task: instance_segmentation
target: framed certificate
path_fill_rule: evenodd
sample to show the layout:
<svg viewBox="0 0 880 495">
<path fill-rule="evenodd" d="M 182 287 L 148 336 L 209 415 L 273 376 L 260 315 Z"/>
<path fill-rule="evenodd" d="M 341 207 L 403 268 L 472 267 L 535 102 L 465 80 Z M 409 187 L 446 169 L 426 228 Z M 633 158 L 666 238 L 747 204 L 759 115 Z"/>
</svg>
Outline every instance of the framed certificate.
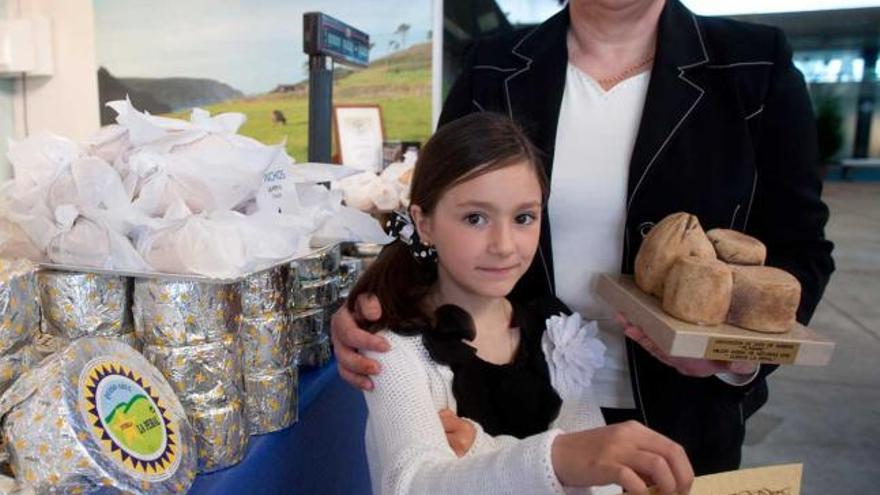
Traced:
<svg viewBox="0 0 880 495">
<path fill-rule="evenodd" d="M 366 171 L 381 172 L 383 163 L 383 151 L 384 133 L 382 113 L 381 108 L 377 105 L 334 105 L 334 133 L 340 156 L 340 163 Z"/>
</svg>

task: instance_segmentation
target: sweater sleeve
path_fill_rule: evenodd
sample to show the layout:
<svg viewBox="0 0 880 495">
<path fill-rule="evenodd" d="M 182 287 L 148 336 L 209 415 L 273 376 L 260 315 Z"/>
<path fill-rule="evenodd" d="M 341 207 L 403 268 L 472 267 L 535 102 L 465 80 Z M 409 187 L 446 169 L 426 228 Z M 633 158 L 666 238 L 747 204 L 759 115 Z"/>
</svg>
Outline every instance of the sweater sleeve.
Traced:
<svg viewBox="0 0 880 495">
<path fill-rule="evenodd" d="M 376 443 L 366 447 L 375 457 L 369 460 L 375 488 L 382 494 L 435 493 L 564 493 L 553 470 L 550 455 L 552 443 L 559 431 L 553 430 L 513 442 L 505 442 L 498 448 L 485 453 L 457 458 L 449 446 L 431 395 L 426 367 L 434 365 L 426 361 L 400 337 L 388 333 L 392 349 L 385 353 L 369 353 L 369 357 L 380 362 L 383 370 L 374 380 L 374 390 L 364 393 L 369 412 L 367 441 Z"/>
</svg>

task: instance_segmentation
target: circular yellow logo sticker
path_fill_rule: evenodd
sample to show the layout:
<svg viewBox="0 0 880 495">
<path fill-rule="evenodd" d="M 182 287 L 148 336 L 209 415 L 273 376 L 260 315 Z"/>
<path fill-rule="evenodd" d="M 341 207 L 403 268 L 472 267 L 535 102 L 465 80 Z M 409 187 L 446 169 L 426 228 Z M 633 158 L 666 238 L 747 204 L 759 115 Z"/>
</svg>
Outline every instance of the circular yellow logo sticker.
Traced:
<svg viewBox="0 0 880 495">
<path fill-rule="evenodd" d="M 167 411 L 157 393 L 145 379 L 125 365 L 105 358 L 94 361 L 85 367 L 80 381 L 81 411 L 86 422 L 91 428 L 92 435 L 107 455 L 136 477 L 151 481 L 161 481 L 170 477 L 176 470 L 179 463 L 177 438 L 175 433 L 177 426 L 167 415 Z"/>
</svg>

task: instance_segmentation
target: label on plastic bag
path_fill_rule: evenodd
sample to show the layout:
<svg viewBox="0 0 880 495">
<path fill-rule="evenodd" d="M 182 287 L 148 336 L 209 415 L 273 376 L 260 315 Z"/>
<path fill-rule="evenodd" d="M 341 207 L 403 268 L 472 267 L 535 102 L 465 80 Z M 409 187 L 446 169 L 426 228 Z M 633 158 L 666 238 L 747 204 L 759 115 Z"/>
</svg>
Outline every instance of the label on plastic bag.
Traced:
<svg viewBox="0 0 880 495">
<path fill-rule="evenodd" d="M 285 166 L 271 168 L 264 173 L 263 183 L 257 193 L 257 203 L 261 210 L 266 210 L 281 213 L 291 214 L 296 213 L 299 209 L 299 203 L 296 192 L 295 182 Z"/>
<path fill-rule="evenodd" d="M 84 369 L 80 377 L 80 396 L 81 412 L 87 424 L 91 426 L 91 433 L 104 455 L 111 458 L 127 472 L 141 480 L 161 481 L 169 478 L 175 473 L 180 463 L 178 442 L 176 437 L 177 425 L 168 416 L 162 400 L 148 381 L 126 365 L 106 357 L 91 361 Z"/>
</svg>

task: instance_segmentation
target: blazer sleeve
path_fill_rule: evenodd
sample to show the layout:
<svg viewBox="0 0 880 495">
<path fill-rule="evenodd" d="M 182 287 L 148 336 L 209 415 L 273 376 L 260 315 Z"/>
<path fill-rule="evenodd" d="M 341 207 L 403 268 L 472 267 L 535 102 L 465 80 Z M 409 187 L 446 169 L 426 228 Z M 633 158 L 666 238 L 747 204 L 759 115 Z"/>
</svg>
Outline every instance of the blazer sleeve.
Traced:
<svg viewBox="0 0 880 495">
<path fill-rule="evenodd" d="M 754 197 L 748 219 L 747 231 L 767 244 L 767 265 L 782 268 L 795 276 L 802 284 L 802 294 L 797 316 L 798 321 L 805 324 L 809 321 L 822 295 L 834 267 L 831 252 L 834 245 L 824 237 L 824 228 L 829 216 L 829 210 L 821 200 L 822 181 L 820 175 L 816 127 L 811 103 L 803 77 L 793 64 L 791 49 L 780 30 L 776 30 L 774 64 L 768 91 L 760 118 L 755 150 L 757 167 L 754 188 Z"/>
</svg>

